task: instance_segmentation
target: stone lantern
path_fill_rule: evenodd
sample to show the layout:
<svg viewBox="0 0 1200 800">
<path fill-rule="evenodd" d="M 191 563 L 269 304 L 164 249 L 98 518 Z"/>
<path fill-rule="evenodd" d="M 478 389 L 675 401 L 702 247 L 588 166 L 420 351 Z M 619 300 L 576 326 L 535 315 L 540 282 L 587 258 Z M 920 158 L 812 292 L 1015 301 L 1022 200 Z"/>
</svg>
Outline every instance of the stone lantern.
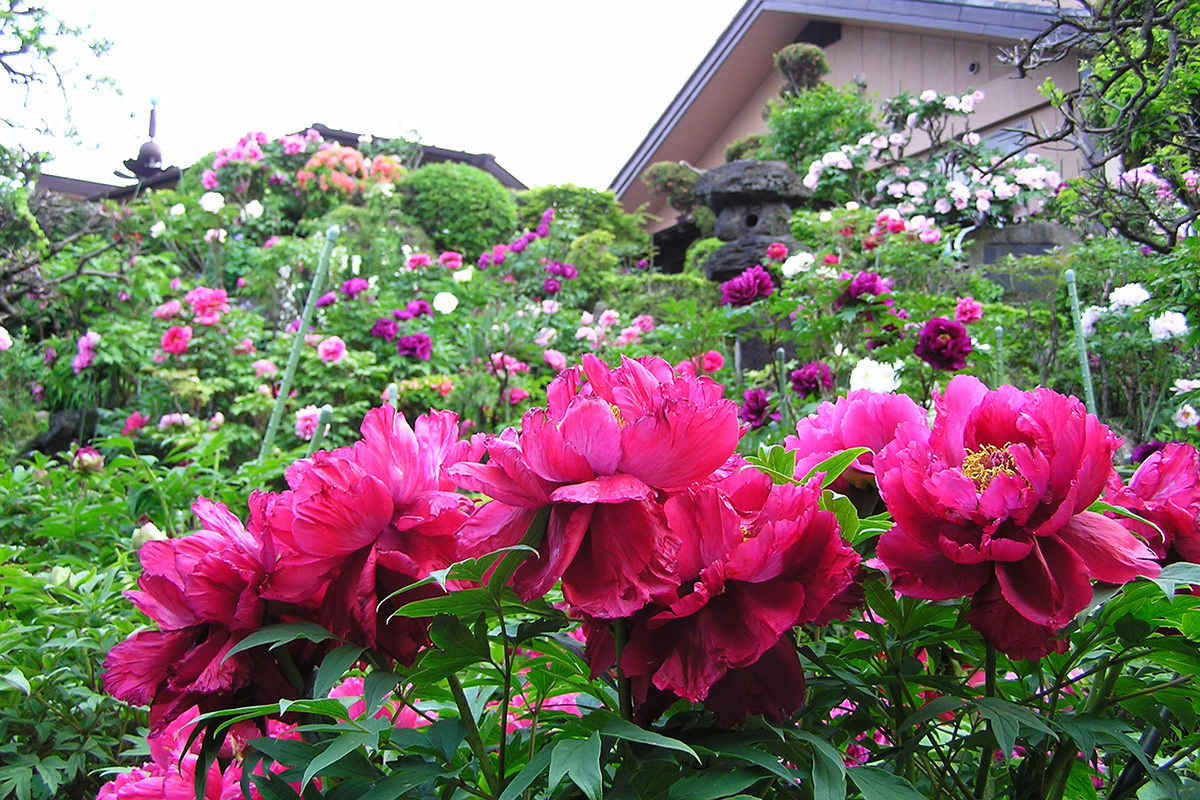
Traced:
<svg viewBox="0 0 1200 800">
<path fill-rule="evenodd" d="M 704 265 L 707 277 L 714 281 L 726 281 L 764 260 L 766 248 L 773 242 L 783 242 L 791 254 L 801 249 L 789 230 L 792 209 L 811 196 L 811 191 L 802 184 L 801 178 L 782 162 L 747 159 L 731 162 L 707 171 L 699 179 L 694 188 L 695 196 L 716 214 L 715 236 L 726 243 L 712 253 Z"/>
</svg>

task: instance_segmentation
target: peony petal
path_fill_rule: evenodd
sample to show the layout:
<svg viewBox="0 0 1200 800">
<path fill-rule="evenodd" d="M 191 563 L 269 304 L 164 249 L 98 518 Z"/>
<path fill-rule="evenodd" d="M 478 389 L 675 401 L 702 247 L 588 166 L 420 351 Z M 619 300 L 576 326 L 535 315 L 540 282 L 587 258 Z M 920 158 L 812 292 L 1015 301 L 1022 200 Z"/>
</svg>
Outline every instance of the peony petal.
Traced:
<svg viewBox="0 0 1200 800">
<path fill-rule="evenodd" d="M 1091 578 L 1109 583 L 1121 584 L 1139 577 L 1155 577 L 1162 571 L 1155 559 L 1155 554 L 1149 547 L 1118 522 L 1096 513 L 1086 511 L 1075 516 L 1058 532 L 1057 537 L 1082 559 Z"/>
<path fill-rule="evenodd" d="M 554 502 L 593 503 L 620 503 L 631 500 L 643 500 L 655 494 L 655 490 L 632 475 L 621 473 L 610 475 L 601 475 L 593 480 L 560 487 L 550 494 L 550 500 Z"/>
<path fill-rule="evenodd" d="M 997 580 L 1004 599 L 1023 617 L 1036 624 L 1058 629 L 1065 627 L 1092 599 L 1092 589 L 1085 563 L 1072 549 L 1053 538 L 1038 538 L 1029 556 L 1018 562 L 998 562 L 995 566 Z"/>
</svg>

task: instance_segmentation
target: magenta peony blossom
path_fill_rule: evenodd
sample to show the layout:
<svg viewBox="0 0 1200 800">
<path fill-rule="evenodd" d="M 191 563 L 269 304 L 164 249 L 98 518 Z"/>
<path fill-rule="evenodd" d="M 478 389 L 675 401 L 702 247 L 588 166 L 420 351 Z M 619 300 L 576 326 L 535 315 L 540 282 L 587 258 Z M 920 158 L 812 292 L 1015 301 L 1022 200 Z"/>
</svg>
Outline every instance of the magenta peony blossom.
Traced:
<svg viewBox="0 0 1200 800">
<path fill-rule="evenodd" d="M 341 291 L 348 299 L 352 299 L 369 288 L 369 284 L 366 279 L 359 277 L 349 279 L 342 284 Z"/>
<path fill-rule="evenodd" d="M 702 372 L 710 374 L 716 372 L 723 368 L 725 364 L 725 358 L 720 352 L 713 350 L 709 350 L 700 356 L 700 365 Z"/>
<path fill-rule="evenodd" d="M 77 340 L 77 353 L 72 362 L 73 372 L 77 374 L 93 365 L 95 357 L 95 348 L 101 338 L 99 334 L 89 330 L 86 334 Z"/>
<path fill-rule="evenodd" d="M 447 269 L 454 270 L 458 270 L 462 268 L 463 262 L 463 255 L 455 251 L 444 251 L 438 257 L 438 262 Z"/>
<path fill-rule="evenodd" d="M 370 335 L 384 340 L 390 342 L 394 340 L 398 334 L 399 326 L 395 319 L 379 318 L 376 321 L 370 331 Z"/>
<path fill-rule="evenodd" d="M 996 648 L 1012 658 L 1038 659 L 1050 652 L 1065 652 L 1068 643 L 1059 634 L 1092 599 L 1091 579 L 1117 584 L 1160 572 L 1152 551 L 1119 523 L 1086 509 L 1099 497 L 1111 473 L 1117 438 L 1076 400 L 1043 388 L 1024 393 L 1008 385 L 990 392 L 976 377 L 956 376 L 935 400 L 937 417 L 930 431 L 907 427 L 874 459 L 878 486 L 896 525 L 881 536 L 876 552 L 899 594 L 932 600 L 972 599 L 968 622 Z"/>
<path fill-rule="evenodd" d="M 139 411 L 135 411 L 127 416 L 121 432 L 121 436 L 136 436 L 137 432 L 149 423 L 150 418 L 143 415 Z"/>
<path fill-rule="evenodd" d="M 794 391 L 802 398 L 820 394 L 823 391 L 832 391 L 834 383 L 832 372 L 829 366 L 822 362 L 810 362 L 793 371 L 790 376 L 791 384 Z"/>
<path fill-rule="evenodd" d="M 424 361 L 430 360 L 432 353 L 432 340 L 426 333 L 417 333 L 411 335 L 401 336 L 396 341 L 396 349 L 400 355 L 414 358 Z"/>
<path fill-rule="evenodd" d="M 172 299 L 158 306 L 153 312 L 153 316 L 158 319 L 168 319 L 178 315 L 182 309 L 182 305 L 178 299 Z"/>
<path fill-rule="evenodd" d="M 488 464 L 458 464 L 449 472 L 464 488 L 484 492 L 496 499 L 482 506 L 466 524 L 462 533 L 468 555 L 479 555 L 519 542 L 539 509 L 550 505 L 550 517 L 538 556 L 520 565 L 512 579 L 518 594 L 527 599 L 543 595 L 561 578 L 566 602 L 589 616 L 607 619 L 630 615 L 656 594 L 673 591 L 680 583 L 673 564 L 679 541 L 667 528 L 658 492 L 680 489 L 711 475 L 732 455 L 740 434 L 735 405 L 722 397 L 722 387 L 706 378 L 679 377 L 663 359 L 623 360 L 620 368 L 611 369 L 592 354 L 583 355 L 583 368 L 568 368 L 550 383 L 546 407 L 525 412 L 517 439 L 501 436 L 488 439 Z"/>
<path fill-rule="evenodd" d="M 561 289 L 561 285 L 559 281 L 552 277 L 547 277 L 543 282 L 543 289 L 546 294 L 551 295 L 558 293 Z"/>
<path fill-rule="evenodd" d="M 163 335 L 160 342 L 162 351 L 174 355 L 182 355 L 186 353 L 192 336 L 192 328 L 188 326 L 172 326 Z"/>
<path fill-rule="evenodd" d="M 772 420 L 781 420 L 780 412 L 770 412 L 770 397 L 768 392 L 761 388 L 744 390 L 744 402 L 739 411 L 739 418 L 753 429 L 762 427 Z"/>
<path fill-rule="evenodd" d="M 1155 524 L 1158 528 L 1109 512 L 1109 516 L 1149 544 L 1159 559 L 1176 558 L 1195 563 L 1200 561 L 1200 458 L 1192 445 L 1174 442 L 1147 456 L 1127 484 L 1123 484 L 1115 472 L 1111 475 L 1104 499 L 1113 505 L 1126 509 Z"/>
<path fill-rule="evenodd" d="M 955 321 L 963 325 L 967 325 L 982 319 L 983 313 L 983 309 L 982 304 L 974 300 L 973 297 L 968 296 L 957 299 L 954 317 Z"/>
<path fill-rule="evenodd" d="M 316 307 L 323 308 L 336 303 L 337 299 L 337 293 L 332 290 L 321 295 L 316 302 Z"/>
<path fill-rule="evenodd" d="M 770 276 L 760 265 L 755 265 L 721 285 L 721 304 L 738 307 L 749 305 L 757 300 L 771 295 L 774 289 L 774 285 Z"/>
<path fill-rule="evenodd" d="M 220 319 L 222 314 L 229 312 L 230 308 L 227 293 L 224 289 L 213 289 L 201 286 L 190 291 L 185 295 L 185 299 L 191 306 L 196 322 L 208 326 L 215 325 Z"/>
<path fill-rule="evenodd" d="M 766 257 L 771 260 L 778 262 L 782 262 L 788 258 L 788 249 L 786 245 L 780 242 L 774 242 L 766 248 Z"/>
<path fill-rule="evenodd" d="M 347 349 L 345 342 L 338 336 L 331 336 L 323 339 L 317 344 L 317 352 L 321 361 L 327 364 L 337 363 L 344 359 L 346 355 Z"/>
<path fill-rule="evenodd" d="M 681 540 L 676 562 L 681 582 L 679 591 L 661 594 L 634 615 L 629 626 L 629 639 L 621 656 L 621 667 L 633 684 L 635 700 L 646 698 L 654 689 L 693 701 L 705 701 L 717 682 L 734 670 L 749 668 L 776 646 L 795 625 L 811 622 L 825 623 L 844 612 L 833 600 L 852 585 L 859 569 L 859 556 L 842 540 L 833 512 L 819 510 L 819 485 L 774 485 L 763 472 L 735 469 L 726 479 L 711 486 L 702 486 L 668 497 L 665 507 L 668 529 Z M 736 724 L 752 713 L 768 713 L 768 709 L 744 696 L 742 703 L 724 704 L 723 724 Z M 792 693 L 786 712 L 796 711 L 803 693 L 802 686 L 798 698 Z M 796 664 L 787 674 L 801 672 L 793 649 L 787 657 Z"/>
<path fill-rule="evenodd" d="M 924 325 L 913 351 L 918 357 L 935 368 L 950 371 L 961 370 L 966 364 L 966 359 L 973 350 L 970 337 L 961 323 L 941 317 L 935 317 Z"/>
</svg>

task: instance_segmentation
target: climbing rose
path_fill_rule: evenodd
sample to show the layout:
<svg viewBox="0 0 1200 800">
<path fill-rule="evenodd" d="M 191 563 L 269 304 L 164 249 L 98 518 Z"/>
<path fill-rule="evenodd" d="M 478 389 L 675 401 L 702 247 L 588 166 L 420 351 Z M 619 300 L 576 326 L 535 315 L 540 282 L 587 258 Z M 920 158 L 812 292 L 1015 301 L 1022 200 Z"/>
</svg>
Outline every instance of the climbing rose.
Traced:
<svg viewBox="0 0 1200 800">
<path fill-rule="evenodd" d="M 1043 388 L 1024 393 L 1008 385 L 990 392 L 977 378 L 957 375 L 935 401 L 937 415 L 931 430 L 906 427 L 874 460 L 879 489 L 896 524 L 881 536 L 876 551 L 898 594 L 938 601 L 971 597 L 968 623 L 998 650 L 1013 658 L 1037 659 L 1051 652 L 1065 652 L 1068 643 L 1059 634 L 1092 599 L 1091 579 L 1120 584 L 1141 576 L 1155 577 L 1160 571 L 1152 551 L 1118 522 L 1086 509 L 1101 495 L 1112 469 L 1112 454 L 1119 440 L 1077 400 Z"/>
</svg>

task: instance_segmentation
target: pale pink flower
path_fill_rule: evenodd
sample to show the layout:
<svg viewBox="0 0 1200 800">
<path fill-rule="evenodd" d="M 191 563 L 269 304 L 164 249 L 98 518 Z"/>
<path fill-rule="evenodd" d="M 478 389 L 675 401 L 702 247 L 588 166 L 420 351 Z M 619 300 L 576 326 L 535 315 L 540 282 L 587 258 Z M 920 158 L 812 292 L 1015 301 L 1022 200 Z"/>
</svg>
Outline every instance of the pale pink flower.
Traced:
<svg viewBox="0 0 1200 800">
<path fill-rule="evenodd" d="M 254 361 L 251 365 L 254 371 L 256 377 L 262 377 L 276 372 L 278 368 L 273 362 L 267 359 L 259 359 Z"/>
<path fill-rule="evenodd" d="M 153 316 L 158 319 L 167 319 L 176 316 L 181 312 L 182 308 L 181 302 L 175 298 L 158 306 L 153 312 Z"/>
<path fill-rule="evenodd" d="M 346 356 L 346 346 L 343 340 L 337 336 L 331 336 L 321 341 L 317 346 L 318 355 L 323 362 L 328 364 L 340 362 Z"/>
<path fill-rule="evenodd" d="M 310 405 L 300 409 L 295 412 L 295 431 L 297 436 L 307 441 L 312 439 L 316 432 L 318 426 L 320 414 L 320 409 L 314 405 Z"/>
<path fill-rule="evenodd" d="M 548 365 L 557 372 L 562 372 L 567 366 L 567 360 L 563 353 L 554 349 L 549 349 L 544 351 L 543 358 Z"/>
</svg>

